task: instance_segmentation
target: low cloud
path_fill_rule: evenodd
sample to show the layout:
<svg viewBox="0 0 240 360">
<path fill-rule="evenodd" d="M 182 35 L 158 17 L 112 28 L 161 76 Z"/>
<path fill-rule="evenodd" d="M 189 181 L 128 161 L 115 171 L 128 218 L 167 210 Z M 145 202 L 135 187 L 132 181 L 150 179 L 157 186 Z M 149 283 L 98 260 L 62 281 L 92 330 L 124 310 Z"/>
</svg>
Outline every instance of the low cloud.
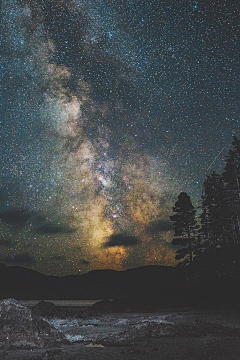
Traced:
<svg viewBox="0 0 240 360">
<path fill-rule="evenodd" d="M 138 245 L 140 242 L 140 240 L 136 237 L 131 235 L 123 234 L 116 234 L 110 236 L 108 242 L 107 241 L 104 245 L 105 249 L 107 247 L 124 246 L 125 247 Z"/>
<path fill-rule="evenodd" d="M 90 262 L 88 260 L 84 259 L 83 259 L 81 260 L 80 261 L 80 265 L 90 265 Z"/>
<path fill-rule="evenodd" d="M 36 230 L 38 233 L 51 235 L 60 234 L 67 234 L 72 233 L 76 230 L 67 226 L 65 226 L 58 224 L 50 223 L 46 223 L 37 228 L 37 230 Z"/>
<path fill-rule="evenodd" d="M 16 228 L 21 228 L 26 225 L 26 224 L 29 220 L 32 214 L 28 209 L 6 209 L 8 210 L 4 210 L 0 211 L 0 219 L 7 224 L 14 226 Z"/>
<path fill-rule="evenodd" d="M 0 239 L 0 246 L 7 248 L 9 248 L 13 247 L 14 244 L 12 240 L 10 239 Z"/>
<path fill-rule="evenodd" d="M 153 234 L 159 233 L 162 232 L 171 231 L 173 228 L 172 222 L 169 220 L 158 220 L 150 223 L 146 229 L 148 233 Z"/>
<path fill-rule="evenodd" d="M 51 259 L 57 261 L 61 261 L 65 260 L 65 256 L 59 255 L 55 255 L 57 256 L 52 256 Z"/>
<path fill-rule="evenodd" d="M 1 262 L 3 262 L 8 265 L 29 265 L 35 263 L 36 259 L 31 255 L 28 253 L 21 253 L 11 257 L 7 257 L 1 258 Z"/>
</svg>

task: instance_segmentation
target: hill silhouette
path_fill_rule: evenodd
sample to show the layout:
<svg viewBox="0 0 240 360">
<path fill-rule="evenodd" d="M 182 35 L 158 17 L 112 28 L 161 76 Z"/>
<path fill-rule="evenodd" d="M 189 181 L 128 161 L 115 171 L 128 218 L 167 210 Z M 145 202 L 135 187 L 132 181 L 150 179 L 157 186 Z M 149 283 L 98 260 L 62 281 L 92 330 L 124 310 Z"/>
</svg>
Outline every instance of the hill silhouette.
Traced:
<svg viewBox="0 0 240 360">
<path fill-rule="evenodd" d="M 6 266 L 0 263 L 0 275 L 1 279 L 0 286 L 0 297 L 5 298 L 12 297 L 20 300 L 26 299 L 51 300 L 66 299 L 64 300 L 83 299 L 124 299 L 131 298 L 137 301 L 137 299 L 144 299 L 148 301 L 152 299 L 163 299 L 168 295 L 179 290 L 180 287 L 184 285 L 184 278 L 176 268 L 160 266 L 149 266 L 131 269 L 123 271 L 105 270 L 94 270 L 82 275 L 72 275 L 60 277 L 56 276 L 47 276 L 33 270 L 17 266 Z"/>
<path fill-rule="evenodd" d="M 198 268 L 200 265 L 196 261 L 194 268 L 155 266 L 150 266 L 135 268 L 123 271 L 107 270 L 96 270 L 80 275 L 72 275 L 60 277 L 56 276 L 47 276 L 33 270 L 17 266 L 6 266 L 0 263 L 0 299 L 9 298 L 14 298 L 20 300 L 79 300 L 104 299 L 102 306 L 103 309 L 107 308 L 107 304 L 111 305 L 110 307 L 116 310 L 132 309 L 143 310 L 151 310 L 155 308 L 172 307 L 186 307 L 191 306 L 217 308 L 239 308 L 240 300 L 240 289 L 239 276 L 232 277 L 231 271 L 228 275 L 221 276 L 216 269 L 206 269 L 200 272 Z M 112 299 L 111 304 L 105 300 Z M 101 303 L 96 307 L 101 308 Z"/>
</svg>

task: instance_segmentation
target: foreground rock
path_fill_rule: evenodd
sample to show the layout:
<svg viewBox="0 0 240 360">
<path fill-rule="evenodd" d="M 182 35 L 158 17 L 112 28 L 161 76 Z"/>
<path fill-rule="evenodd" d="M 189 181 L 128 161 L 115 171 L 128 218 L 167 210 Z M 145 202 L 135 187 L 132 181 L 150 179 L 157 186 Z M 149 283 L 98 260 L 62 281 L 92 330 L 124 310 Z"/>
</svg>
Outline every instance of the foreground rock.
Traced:
<svg viewBox="0 0 240 360">
<path fill-rule="evenodd" d="M 127 346 L 152 338 L 156 338 L 166 336 L 170 336 L 175 335 L 175 330 L 174 325 L 166 322 L 158 323 L 149 321 L 145 321 L 147 322 L 140 323 L 130 327 L 125 331 L 109 335 L 104 337 L 98 338 L 96 342 L 101 344 L 105 346 Z"/>
<path fill-rule="evenodd" d="M 0 302 L 0 349 L 8 350 L 17 349 L 28 349 L 53 347 L 63 343 L 64 345 L 69 343 L 65 336 L 54 328 L 50 326 L 47 322 L 31 313 L 31 310 L 24 306 L 19 302 L 13 299 L 5 299 Z"/>
<path fill-rule="evenodd" d="M 226 327 L 219 324 L 213 324 L 209 322 L 195 321 L 176 324 L 166 321 L 159 322 L 151 321 L 145 321 L 129 327 L 125 330 L 121 332 L 109 334 L 109 335 L 97 338 L 96 343 L 109 347 L 118 347 L 134 345 L 146 342 L 152 341 L 155 339 L 170 337 L 186 337 L 190 338 L 199 337 L 203 337 L 207 335 L 213 336 L 232 337 L 236 337 L 240 338 L 240 329 L 236 328 Z"/>
</svg>

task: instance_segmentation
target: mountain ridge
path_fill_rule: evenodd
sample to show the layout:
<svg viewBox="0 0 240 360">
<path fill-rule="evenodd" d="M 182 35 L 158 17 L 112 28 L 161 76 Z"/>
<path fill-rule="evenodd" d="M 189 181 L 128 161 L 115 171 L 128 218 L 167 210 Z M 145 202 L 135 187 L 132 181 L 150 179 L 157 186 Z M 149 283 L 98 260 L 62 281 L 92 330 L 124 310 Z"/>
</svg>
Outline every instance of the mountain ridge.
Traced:
<svg viewBox="0 0 240 360">
<path fill-rule="evenodd" d="M 171 287 L 175 288 L 178 282 L 182 278 L 178 271 L 174 267 L 160 266 L 155 265 L 129 269 L 121 271 L 107 269 L 99 270 L 93 270 L 87 273 L 80 275 L 68 275 L 60 277 L 53 275 L 44 275 L 34 270 L 25 268 L 20 266 L 7 266 L 0 263 L 0 275 L 1 279 L 0 286 L 0 298 L 12 297 L 21 300 L 26 299 L 51 300 L 96 299 L 101 299 L 108 298 L 121 299 L 130 296 L 150 296 L 150 293 L 160 296 L 160 293 L 169 291 Z"/>
</svg>

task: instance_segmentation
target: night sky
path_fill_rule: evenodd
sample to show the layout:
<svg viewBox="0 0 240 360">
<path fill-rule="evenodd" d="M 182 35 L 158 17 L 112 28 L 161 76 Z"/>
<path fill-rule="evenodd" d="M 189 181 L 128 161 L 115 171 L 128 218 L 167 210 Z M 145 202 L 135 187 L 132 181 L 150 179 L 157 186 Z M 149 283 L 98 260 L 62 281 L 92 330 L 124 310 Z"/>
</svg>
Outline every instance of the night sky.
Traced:
<svg viewBox="0 0 240 360">
<path fill-rule="evenodd" d="M 47 274 L 65 275 L 105 268 L 120 270 L 149 264 L 176 265 L 174 250 L 171 245 L 173 234 L 169 215 L 180 191 L 188 192 L 195 206 L 199 206 L 202 186 L 206 173 L 222 172 L 225 157 L 231 145 L 233 135 L 240 136 L 239 109 L 239 35 L 237 30 L 239 9 L 237 0 L 205 0 L 199 1 L 177 0 L 1 0 L 0 103 L 0 261 L 8 265 L 26 266 Z"/>
</svg>

